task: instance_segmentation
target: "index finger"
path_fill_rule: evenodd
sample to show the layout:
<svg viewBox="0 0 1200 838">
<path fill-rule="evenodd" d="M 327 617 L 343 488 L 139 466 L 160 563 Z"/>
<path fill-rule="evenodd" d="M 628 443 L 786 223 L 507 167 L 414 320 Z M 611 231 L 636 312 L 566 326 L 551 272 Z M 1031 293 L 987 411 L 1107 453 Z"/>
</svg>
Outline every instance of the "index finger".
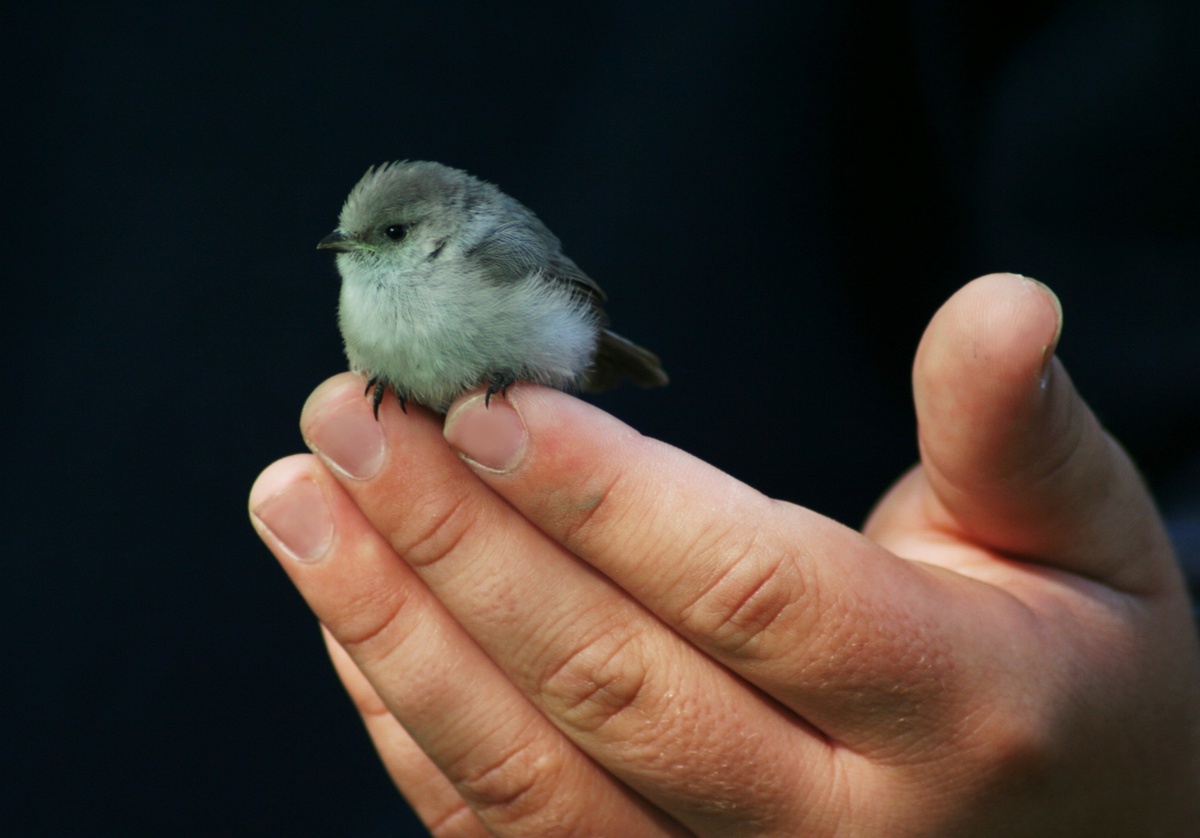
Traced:
<svg viewBox="0 0 1200 838">
<path fill-rule="evenodd" d="M 641 435 L 609 415 L 563 393 L 523 384 L 510 389 L 508 402 L 522 419 L 522 439 L 505 439 L 506 423 L 476 395 L 456 405 L 446 421 L 445 436 L 488 485 L 548 535 L 608 576 L 688 640 L 839 739 L 848 727 L 874 731 L 873 720 L 917 711 L 912 701 L 953 700 L 948 677 L 981 656 L 955 655 L 950 636 L 966 634 L 943 605 L 945 584 L 971 584 L 895 557 L 857 532 L 804 508 L 771 499 L 684 452 Z"/>
</svg>

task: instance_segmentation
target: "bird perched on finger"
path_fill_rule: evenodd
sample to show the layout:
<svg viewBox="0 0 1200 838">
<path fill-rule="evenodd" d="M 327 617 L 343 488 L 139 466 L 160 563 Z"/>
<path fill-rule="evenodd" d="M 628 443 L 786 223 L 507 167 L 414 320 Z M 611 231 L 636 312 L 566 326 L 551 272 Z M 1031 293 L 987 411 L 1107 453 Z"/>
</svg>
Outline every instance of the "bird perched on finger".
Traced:
<svg viewBox="0 0 1200 838">
<path fill-rule="evenodd" d="M 663 386 L 669 381 L 656 355 L 607 329 L 604 291 L 563 253 L 559 241 L 532 211 L 494 186 L 460 170 L 428 161 L 402 161 L 371 167 L 351 191 L 341 211 L 337 229 L 318 243 L 318 249 L 333 251 L 342 280 L 338 321 L 351 369 L 367 377 L 376 417 L 387 387 L 393 390 L 403 410 L 411 400 L 443 414 L 455 398 L 470 388 L 486 385 L 485 401 L 521 379 L 567 390 L 601 391 L 626 378 L 645 387 Z"/>
</svg>

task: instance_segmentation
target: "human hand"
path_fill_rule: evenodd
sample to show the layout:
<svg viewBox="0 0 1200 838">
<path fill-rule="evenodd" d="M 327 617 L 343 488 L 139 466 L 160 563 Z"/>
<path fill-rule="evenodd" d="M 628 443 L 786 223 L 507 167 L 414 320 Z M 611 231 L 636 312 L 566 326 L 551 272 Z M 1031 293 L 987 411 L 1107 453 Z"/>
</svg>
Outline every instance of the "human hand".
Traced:
<svg viewBox="0 0 1200 838">
<path fill-rule="evenodd" d="M 250 492 L 254 523 L 326 630 L 333 660 L 395 783 L 437 835 L 1066 835 L 1191 834 L 1200 818 L 1200 658 L 1184 589 L 1153 502 L 1128 458 L 1097 424 L 1052 353 L 1060 323 L 1056 301 L 1039 285 L 1013 276 L 990 276 L 966 286 L 933 318 L 913 368 L 922 461 L 887 493 L 860 534 L 804 508 L 774 501 L 675 448 L 646 438 L 599 410 L 559 392 L 519 384 L 485 410 L 479 393 L 458 401 L 447 419 L 385 407 L 376 424 L 357 378 L 343 374 L 320 386 L 305 406 L 301 428 L 319 458 L 295 456 L 268 467 Z"/>
</svg>

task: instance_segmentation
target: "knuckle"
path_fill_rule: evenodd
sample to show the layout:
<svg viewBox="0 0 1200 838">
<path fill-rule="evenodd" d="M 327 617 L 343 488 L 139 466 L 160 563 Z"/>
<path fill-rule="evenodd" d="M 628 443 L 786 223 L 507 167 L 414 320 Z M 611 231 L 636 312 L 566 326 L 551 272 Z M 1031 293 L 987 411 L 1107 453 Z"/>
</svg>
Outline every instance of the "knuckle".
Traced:
<svg viewBox="0 0 1200 838">
<path fill-rule="evenodd" d="M 337 602 L 330 603 L 321 615 L 322 622 L 346 651 L 358 658 L 364 654 L 378 658 L 399 642 L 396 634 L 403 622 L 400 618 L 413 596 L 412 588 L 405 585 L 373 584 L 342 587 Z M 360 545 L 358 555 L 350 558 L 363 558 L 362 551 L 379 552 L 387 549 L 380 541 L 373 544 Z M 364 566 L 373 566 L 381 557 L 371 555 L 371 560 L 363 562 Z"/>
<path fill-rule="evenodd" d="M 520 742 L 502 753 L 498 759 L 475 767 L 465 769 L 455 782 L 464 796 L 478 810 L 515 810 L 521 808 L 530 800 L 546 768 L 533 742 Z"/>
<path fill-rule="evenodd" d="M 646 529 L 655 508 L 664 504 L 667 494 L 679 490 L 665 482 L 646 481 L 640 472 L 624 470 L 620 465 L 606 459 L 595 461 L 582 458 L 562 459 L 555 463 L 555 472 L 566 477 L 558 488 L 552 489 L 538 499 L 538 517 L 552 529 L 560 543 L 575 552 L 585 552 L 601 544 L 610 549 L 614 538 L 637 537 L 636 529 Z"/>
<path fill-rule="evenodd" d="M 557 821 L 556 802 L 559 798 L 558 791 L 568 773 L 563 746 L 556 747 L 543 736 L 512 742 L 495 758 L 474 766 L 461 766 L 458 771 L 451 770 L 457 788 L 470 807 L 493 828 L 514 829 L 521 834 L 552 834 Z"/>
<path fill-rule="evenodd" d="M 363 589 L 358 595 L 347 598 L 342 605 L 337 619 L 328 621 L 328 626 L 339 642 L 347 651 L 356 653 L 368 649 L 390 633 L 389 629 L 397 624 L 397 618 L 408 598 L 404 590 L 383 588 L 375 591 Z"/>
<path fill-rule="evenodd" d="M 691 556 L 718 555 L 723 571 L 704 587 L 694 599 L 680 610 L 681 625 L 694 636 L 703 637 L 722 653 L 742 658 L 764 658 L 774 655 L 771 639 L 782 639 L 782 632 L 775 632 L 776 626 L 788 625 L 788 635 L 796 634 L 796 622 L 792 614 L 800 603 L 810 598 L 811 581 L 802 570 L 796 556 L 764 545 L 754 532 L 738 537 L 727 531 L 706 534 L 691 552 Z"/>
<path fill-rule="evenodd" d="M 645 692 L 649 671 L 639 629 L 629 623 L 618 627 L 609 624 L 600 626 L 572 652 L 561 659 L 543 676 L 539 689 L 558 717 L 576 730 L 587 733 L 595 733 L 637 705 Z"/>
<path fill-rule="evenodd" d="M 463 801 L 454 806 L 451 810 L 443 813 L 435 819 L 426 819 L 426 826 L 432 838 L 459 838 L 465 835 L 479 835 L 484 828 L 475 812 Z"/>
<path fill-rule="evenodd" d="M 560 522 L 559 529 L 563 543 L 570 548 L 574 548 L 588 540 L 591 533 L 600 526 L 605 518 L 610 502 L 621 481 L 619 475 L 614 475 L 602 483 L 598 479 L 584 480 L 582 486 L 574 490 L 570 498 L 561 498 L 551 499 L 552 513 Z"/>
<path fill-rule="evenodd" d="M 463 493 L 448 502 L 439 499 L 436 504 L 414 505 L 387 538 L 393 547 L 412 567 L 424 567 L 432 565 L 453 552 L 477 523 L 481 513 L 478 505 L 474 504 L 470 495 Z"/>
</svg>

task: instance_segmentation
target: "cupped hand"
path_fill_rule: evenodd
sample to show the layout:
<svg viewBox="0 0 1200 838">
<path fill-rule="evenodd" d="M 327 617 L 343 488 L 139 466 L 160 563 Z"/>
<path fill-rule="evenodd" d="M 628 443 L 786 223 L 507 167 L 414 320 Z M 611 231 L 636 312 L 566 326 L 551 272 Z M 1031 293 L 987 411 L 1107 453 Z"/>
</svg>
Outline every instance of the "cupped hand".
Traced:
<svg viewBox="0 0 1200 838">
<path fill-rule="evenodd" d="M 1155 506 L 1129 459 L 1093 418 L 1053 354 L 1062 320 L 1056 299 L 1042 285 L 999 274 L 971 282 L 935 314 L 913 366 L 922 460 L 884 496 L 861 534 L 805 508 L 778 501 L 566 394 L 521 384 L 486 406 L 479 392 L 458 400 L 446 420 L 387 401 L 377 424 L 358 378 L 345 374 L 322 384 L 305 405 L 301 428 L 314 453 L 282 460 L 264 471 L 251 493 L 252 520 L 326 630 L 331 656 L 395 783 L 437 835 L 881 835 L 1185 835 L 1200 823 L 1200 656 L 1184 589 Z"/>
</svg>

